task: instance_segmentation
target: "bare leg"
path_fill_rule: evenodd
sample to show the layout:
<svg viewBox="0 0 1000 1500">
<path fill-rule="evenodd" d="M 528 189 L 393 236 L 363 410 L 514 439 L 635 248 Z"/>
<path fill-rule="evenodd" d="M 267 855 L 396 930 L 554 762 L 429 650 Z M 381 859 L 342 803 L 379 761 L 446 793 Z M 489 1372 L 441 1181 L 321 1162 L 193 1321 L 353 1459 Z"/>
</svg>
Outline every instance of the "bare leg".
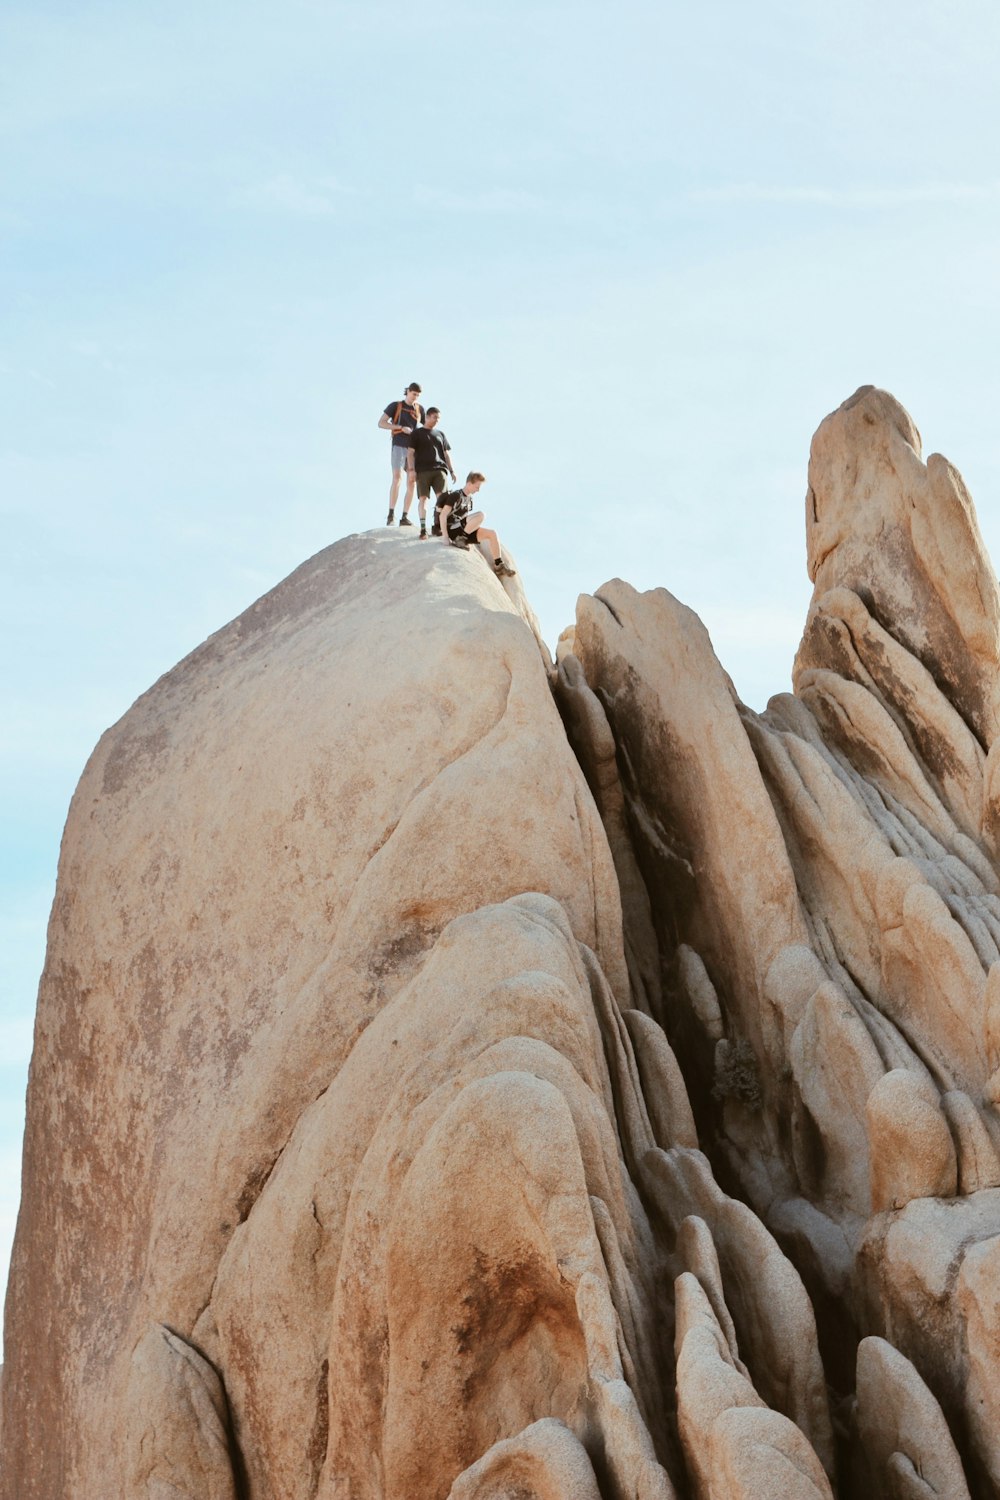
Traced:
<svg viewBox="0 0 1000 1500">
<path fill-rule="evenodd" d="M 412 504 L 416 481 L 413 463 L 412 450 L 408 454 L 406 468 L 406 486 L 403 510 L 404 515 L 408 515 Z"/>
<path fill-rule="evenodd" d="M 493 566 L 500 556 L 500 545 L 495 531 L 479 526 L 478 531 L 478 538 L 480 543 L 484 545 Z"/>
<path fill-rule="evenodd" d="M 477 533 L 477 547 L 484 537 L 493 533 L 484 533 L 481 524 L 484 518 L 484 512 L 477 511 L 466 517 L 464 524 L 465 533 L 471 539 L 472 534 Z"/>
<path fill-rule="evenodd" d="M 390 488 L 389 505 L 390 510 L 394 510 L 397 502 L 402 470 L 393 470 Z"/>
</svg>

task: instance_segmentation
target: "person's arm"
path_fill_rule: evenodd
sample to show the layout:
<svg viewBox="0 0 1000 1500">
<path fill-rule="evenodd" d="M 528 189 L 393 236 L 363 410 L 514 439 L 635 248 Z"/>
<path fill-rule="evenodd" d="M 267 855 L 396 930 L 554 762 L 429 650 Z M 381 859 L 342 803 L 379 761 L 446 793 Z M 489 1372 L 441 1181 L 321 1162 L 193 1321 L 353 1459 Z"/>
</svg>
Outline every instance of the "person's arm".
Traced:
<svg viewBox="0 0 1000 1500">
<path fill-rule="evenodd" d="M 440 516 L 441 539 L 446 542 L 449 540 L 448 533 L 448 519 L 452 509 L 452 505 L 445 505 L 441 507 Z"/>
<path fill-rule="evenodd" d="M 385 410 L 379 418 L 378 425 L 379 429 L 389 431 L 394 435 L 407 430 L 404 426 L 396 423 L 392 420 L 389 410 Z"/>
<path fill-rule="evenodd" d="M 453 482 L 457 482 L 457 475 L 452 461 L 450 445 L 445 437 L 444 442 L 445 455 L 448 468 Z"/>
</svg>

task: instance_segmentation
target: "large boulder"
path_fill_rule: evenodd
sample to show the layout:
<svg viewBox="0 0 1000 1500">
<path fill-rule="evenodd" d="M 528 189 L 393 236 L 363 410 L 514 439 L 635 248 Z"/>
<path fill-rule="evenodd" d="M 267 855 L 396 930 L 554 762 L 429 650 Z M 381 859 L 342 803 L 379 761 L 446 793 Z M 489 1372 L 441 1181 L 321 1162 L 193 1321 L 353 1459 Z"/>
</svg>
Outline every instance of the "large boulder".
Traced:
<svg viewBox="0 0 1000 1500">
<path fill-rule="evenodd" d="M 557 901 L 574 940 L 587 945 L 622 1004 L 628 996 L 614 865 L 589 790 L 566 741 L 530 622 L 479 557 L 383 532 L 352 537 L 319 554 L 160 680 L 102 739 L 83 774 L 68 817 L 39 1001 L 27 1115 L 25 1185 L 8 1304 L 3 1494 L 23 1500 L 71 1493 L 83 1500 L 121 1492 L 123 1426 L 133 1353 L 155 1324 L 189 1339 L 230 1250 L 302 1119 L 339 1074 L 362 1033 L 415 976 L 453 918 L 531 890 Z M 417 1068 L 424 1041 L 417 1034 L 401 1068 Z M 369 1079 L 347 1109 L 349 1141 Z M 325 1399 L 310 1368 L 312 1419 Z"/>
</svg>

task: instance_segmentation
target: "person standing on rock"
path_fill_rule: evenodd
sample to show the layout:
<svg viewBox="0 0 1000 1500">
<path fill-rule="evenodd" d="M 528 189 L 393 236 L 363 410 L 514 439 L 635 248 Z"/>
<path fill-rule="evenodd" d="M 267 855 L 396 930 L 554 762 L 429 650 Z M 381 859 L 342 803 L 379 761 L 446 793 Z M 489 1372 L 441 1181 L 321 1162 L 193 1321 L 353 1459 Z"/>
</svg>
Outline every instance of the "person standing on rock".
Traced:
<svg viewBox="0 0 1000 1500">
<path fill-rule="evenodd" d="M 420 539 L 427 538 L 426 519 L 427 502 L 431 489 L 438 498 L 445 490 L 446 474 L 450 474 L 453 484 L 457 478 L 452 462 L 449 443 L 444 433 L 438 426 L 440 414 L 438 407 L 427 408 L 423 426 L 415 429 L 410 436 L 415 471 L 420 523 Z"/>
<path fill-rule="evenodd" d="M 407 387 L 402 400 L 387 405 L 379 419 L 378 428 L 392 432 L 390 460 L 391 466 L 390 504 L 386 524 L 392 526 L 402 473 L 407 474 L 403 513 L 399 522 L 400 526 L 412 526 L 408 513 L 412 504 L 415 482 L 410 434 L 424 421 L 425 413 L 417 398 L 421 393 L 420 384 L 413 382 Z"/>
<path fill-rule="evenodd" d="M 497 576 L 514 576 L 516 571 L 503 560 L 501 548 L 496 532 L 483 526 L 484 512 L 471 510 L 472 499 L 485 481 L 485 475 L 477 471 L 470 471 L 463 487 L 440 495 L 435 506 L 435 527 L 450 544 L 467 550 L 472 543 L 483 544 Z"/>
</svg>

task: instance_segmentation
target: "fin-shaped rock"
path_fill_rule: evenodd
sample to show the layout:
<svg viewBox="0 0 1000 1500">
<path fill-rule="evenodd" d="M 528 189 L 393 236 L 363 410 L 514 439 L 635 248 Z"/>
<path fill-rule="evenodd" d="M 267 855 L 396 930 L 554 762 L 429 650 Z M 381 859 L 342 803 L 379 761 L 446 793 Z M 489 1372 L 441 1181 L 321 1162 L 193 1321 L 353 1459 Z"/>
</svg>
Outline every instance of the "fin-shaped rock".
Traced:
<svg viewBox="0 0 1000 1500">
<path fill-rule="evenodd" d="M 940 1406 L 909 1360 L 885 1340 L 874 1336 L 863 1339 L 858 1347 L 857 1372 L 858 1424 L 876 1484 L 890 1492 L 898 1486 L 905 1496 L 908 1492 L 902 1476 L 909 1474 L 917 1475 L 929 1494 L 944 1500 L 970 1500 L 966 1475 Z"/>
<path fill-rule="evenodd" d="M 595 1473 L 585 1449 L 565 1425 L 553 1419 L 540 1419 L 516 1437 L 502 1440 L 492 1446 L 479 1460 L 456 1479 L 447 1500 L 508 1500 L 513 1494 L 528 1500 L 602 1500 Z"/>
<path fill-rule="evenodd" d="M 679 1428 L 698 1500 L 709 1500 L 722 1495 L 771 1500 L 833 1500 L 827 1474 L 801 1431 L 787 1417 L 768 1409 L 748 1379 L 729 1361 L 727 1344 L 706 1297 L 693 1276 L 686 1272 L 677 1282 L 677 1368 Z"/>
<path fill-rule="evenodd" d="M 232 1438 L 226 1396 L 218 1373 L 199 1351 L 166 1327 L 155 1326 L 139 1341 L 130 1361 L 126 1401 L 127 1472 L 124 1487 L 131 1500 L 237 1500 L 239 1490 L 234 1471 Z"/>
</svg>

